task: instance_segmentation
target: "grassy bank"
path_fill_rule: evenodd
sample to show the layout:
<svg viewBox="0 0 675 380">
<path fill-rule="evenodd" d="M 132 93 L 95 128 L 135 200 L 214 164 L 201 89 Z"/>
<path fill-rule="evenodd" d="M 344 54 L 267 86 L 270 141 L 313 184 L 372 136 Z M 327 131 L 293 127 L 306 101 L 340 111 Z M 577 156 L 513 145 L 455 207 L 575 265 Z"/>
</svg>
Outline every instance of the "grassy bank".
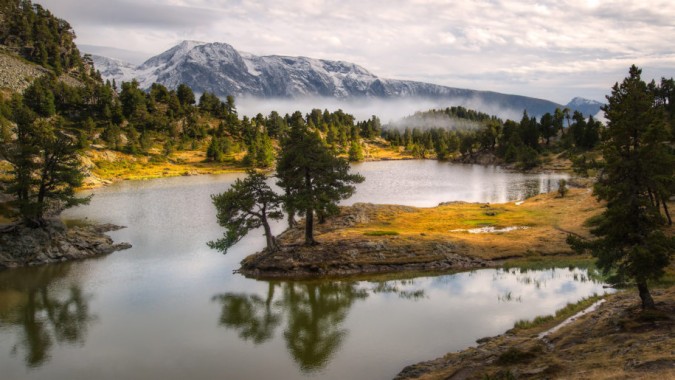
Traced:
<svg viewBox="0 0 675 380">
<path fill-rule="evenodd" d="M 159 148 L 154 148 L 154 154 L 148 156 L 126 154 L 121 152 L 101 149 L 90 149 L 85 154 L 84 163 L 89 169 L 91 175 L 85 182 L 83 188 L 95 188 L 111 182 L 123 180 L 144 180 L 157 178 L 189 175 L 218 174 L 245 171 L 248 167 L 242 161 L 246 152 L 231 154 L 222 162 L 209 162 L 206 158 L 206 152 L 202 150 L 192 150 L 178 151 L 170 155 L 168 159 L 159 154 Z M 364 161 L 401 160 L 414 158 L 400 148 L 392 148 L 388 143 L 381 139 L 376 139 L 364 143 Z"/>
</svg>

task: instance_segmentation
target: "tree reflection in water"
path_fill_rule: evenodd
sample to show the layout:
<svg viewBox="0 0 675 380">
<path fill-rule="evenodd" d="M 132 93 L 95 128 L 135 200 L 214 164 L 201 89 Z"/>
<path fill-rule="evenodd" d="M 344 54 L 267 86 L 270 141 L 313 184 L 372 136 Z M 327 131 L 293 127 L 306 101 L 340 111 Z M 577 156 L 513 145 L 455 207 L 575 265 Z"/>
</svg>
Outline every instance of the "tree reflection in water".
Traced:
<svg viewBox="0 0 675 380">
<path fill-rule="evenodd" d="M 239 338 L 258 344 L 263 343 L 273 338 L 275 330 L 285 320 L 283 335 L 288 350 L 302 371 L 306 373 L 320 371 L 329 363 L 331 358 L 338 350 L 348 332 L 342 326 L 354 301 L 368 298 L 369 290 L 358 286 L 359 282 L 269 282 L 266 299 L 256 294 L 226 293 L 214 296 L 212 301 L 222 303 L 222 308 L 219 325 L 239 332 Z M 423 289 L 411 292 L 399 289 L 396 285 L 399 281 L 383 281 L 375 284 L 369 291 L 375 293 L 397 293 L 400 297 L 415 300 L 424 297 Z M 412 280 L 404 281 L 399 284 L 411 286 Z M 275 290 L 278 286 L 280 292 L 275 300 Z"/>
<path fill-rule="evenodd" d="M 266 301 L 257 295 L 238 294 L 228 293 L 214 296 L 212 300 L 222 303 L 222 310 L 219 325 L 239 331 L 239 337 L 245 340 L 249 340 L 257 344 L 263 343 L 272 337 L 275 329 L 281 322 L 281 313 L 277 311 L 272 310 L 272 300 L 274 296 L 274 292 L 275 284 L 269 282 L 268 295 Z"/>
<path fill-rule="evenodd" d="M 89 298 L 78 285 L 72 285 L 65 289 L 56 289 L 52 286 L 55 281 L 64 277 L 69 273 L 70 264 L 63 264 L 7 271 L 0 273 L 0 327 L 16 331 L 18 338 L 11 350 L 13 356 L 24 350 L 24 360 L 27 367 L 38 367 L 46 363 L 50 358 L 50 351 L 54 344 L 84 345 L 89 326 L 96 318 L 89 310 Z M 26 272 L 32 272 L 29 276 Z"/>
</svg>

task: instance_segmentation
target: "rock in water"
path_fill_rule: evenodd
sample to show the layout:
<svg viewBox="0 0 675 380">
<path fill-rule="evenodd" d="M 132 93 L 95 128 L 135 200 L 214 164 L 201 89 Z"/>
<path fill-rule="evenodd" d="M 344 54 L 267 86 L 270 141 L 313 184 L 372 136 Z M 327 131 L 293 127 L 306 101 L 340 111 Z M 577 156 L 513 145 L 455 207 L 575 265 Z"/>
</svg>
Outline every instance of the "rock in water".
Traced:
<svg viewBox="0 0 675 380">
<path fill-rule="evenodd" d="M 6 228 L 0 231 L 0 268 L 13 268 L 82 259 L 109 254 L 115 251 L 127 249 L 132 246 L 128 243 L 116 243 L 104 232 L 125 228 L 109 224 L 81 226 L 68 228 L 59 220 L 49 220 L 45 227 L 35 229 L 20 225 L 15 225 L 11 228 Z"/>
</svg>

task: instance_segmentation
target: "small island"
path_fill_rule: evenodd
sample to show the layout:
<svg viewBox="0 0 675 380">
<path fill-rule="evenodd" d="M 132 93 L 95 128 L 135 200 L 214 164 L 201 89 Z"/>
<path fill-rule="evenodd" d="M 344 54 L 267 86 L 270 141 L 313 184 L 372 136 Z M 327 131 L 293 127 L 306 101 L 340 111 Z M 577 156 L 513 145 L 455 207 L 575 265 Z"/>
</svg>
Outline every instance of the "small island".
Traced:
<svg viewBox="0 0 675 380">
<path fill-rule="evenodd" d="M 247 276 L 259 278 L 301 278 L 325 276 L 340 276 L 395 272 L 416 272 L 462 270 L 501 265 L 507 260 L 545 261 L 552 264 L 557 260 L 569 260 L 574 253 L 565 242 L 568 235 L 589 236 L 583 221 L 602 212 L 602 207 L 592 196 L 588 189 L 572 189 L 563 198 L 556 192 L 534 196 L 524 201 L 499 204 L 452 202 L 430 208 L 390 205 L 357 204 L 340 208 L 339 214 L 316 226 L 315 235 L 318 245 L 303 245 L 304 231 L 301 225 L 290 228 L 276 238 L 280 249 L 271 253 L 266 250 L 245 258 L 239 272 Z"/>
</svg>

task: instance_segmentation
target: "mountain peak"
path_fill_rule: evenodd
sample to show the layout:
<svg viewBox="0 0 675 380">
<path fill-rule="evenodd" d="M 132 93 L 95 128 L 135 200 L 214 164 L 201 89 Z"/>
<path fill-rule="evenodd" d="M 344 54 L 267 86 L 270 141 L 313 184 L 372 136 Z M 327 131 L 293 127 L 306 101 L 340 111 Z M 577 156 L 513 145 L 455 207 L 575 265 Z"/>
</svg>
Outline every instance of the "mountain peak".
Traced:
<svg viewBox="0 0 675 380">
<path fill-rule="evenodd" d="M 144 90 L 156 82 L 173 89 L 183 82 L 197 93 L 211 92 L 223 98 L 228 95 L 264 98 L 293 98 L 318 97 L 340 99 L 382 99 L 405 98 L 438 101 L 448 105 L 460 105 L 475 108 L 476 103 L 481 104 L 483 112 L 491 112 L 495 109 L 512 110 L 514 114 L 520 114 L 524 108 L 532 115 L 540 115 L 552 111 L 561 105 L 546 100 L 520 96 L 448 87 L 427 83 L 380 78 L 363 67 L 351 62 L 277 55 L 259 56 L 248 53 L 241 53 L 229 44 L 218 42 L 207 43 L 196 41 L 184 41 L 133 69 L 125 67 L 116 70 L 112 61 L 105 62 L 106 69 L 102 76 L 107 79 L 128 80 L 135 78 Z"/>
<path fill-rule="evenodd" d="M 600 111 L 600 107 L 604 105 L 604 103 L 593 100 L 580 97 L 575 97 L 568 103 L 567 103 L 566 107 L 580 112 L 585 115 L 595 115 Z"/>
</svg>

